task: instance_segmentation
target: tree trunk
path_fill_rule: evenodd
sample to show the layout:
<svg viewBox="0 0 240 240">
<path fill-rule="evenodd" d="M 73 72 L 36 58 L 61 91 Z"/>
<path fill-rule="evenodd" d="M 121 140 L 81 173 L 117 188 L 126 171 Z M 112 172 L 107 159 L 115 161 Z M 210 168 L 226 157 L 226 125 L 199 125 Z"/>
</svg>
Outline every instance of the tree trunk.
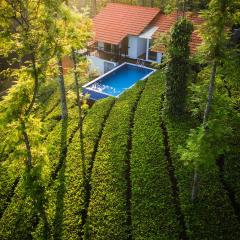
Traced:
<svg viewBox="0 0 240 240">
<path fill-rule="evenodd" d="M 213 96 L 215 83 L 216 73 L 217 68 L 217 64 L 216 60 L 214 60 L 212 65 L 212 69 L 211 74 L 209 88 L 207 102 L 204 113 L 203 121 L 203 125 L 205 129 L 205 134 L 207 134 L 207 125 L 206 125 L 209 115 L 211 108 Z M 194 201 L 197 197 L 198 192 L 199 188 L 199 183 L 198 170 L 198 166 L 195 166 L 193 184 L 192 189 L 192 193 L 191 200 Z"/>
<path fill-rule="evenodd" d="M 95 16 L 97 11 L 97 4 L 96 0 L 92 0 L 92 6 L 91 13 L 92 11 L 92 16 Z"/>
<path fill-rule="evenodd" d="M 192 202 L 197 198 L 197 196 L 199 189 L 199 180 L 198 171 L 197 167 L 195 167 L 194 172 L 194 176 L 192 190 L 191 198 Z"/>
<path fill-rule="evenodd" d="M 64 79 L 63 72 L 62 61 L 60 56 L 58 59 L 59 81 L 60 91 L 61 98 L 61 102 L 62 116 L 62 120 L 67 119 L 68 115 L 67 103 L 66 98 L 66 93 Z"/>
<path fill-rule="evenodd" d="M 28 172 L 31 170 L 32 166 L 32 159 L 31 148 L 28 135 L 26 131 L 26 126 L 24 120 L 20 119 L 21 125 L 21 129 L 23 136 L 23 138 L 25 145 L 27 153 L 26 167 L 27 167 Z"/>
<path fill-rule="evenodd" d="M 82 160 L 82 165 L 84 181 L 85 182 L 86 173 L 85 164 L 85 158 L 83 138 L 83 120 L 81 104 L 81 100 L 79 90 L 79 84 L 78 80 L 77 65 L 75 53 L 73 48 L 72 51 L 72 57 L 74 65 L 74 71 L 75 87 L 77 100 L 78 110 L 78 123 L 80 136 L 79 134 L 80 147 L 80 151 Z"/>
<path fill-rule="evenodd" d="M 217 64 L 215 60 L 214 61 L 212 66 L 212 70 L 211 75 L 209 88 L 208 95 L 207 103 L 205 108 L 203 120 L 203 124 L 206 125 L 209 115 L 210 110 L 211 108 L 213 96 L 214 89 L 215 83 L 216 74 Z"/>
<path fill-rule="evenodd" d="M 151 7 L 154 7 L 154 0 L 151 0 Z"/>
</svg>

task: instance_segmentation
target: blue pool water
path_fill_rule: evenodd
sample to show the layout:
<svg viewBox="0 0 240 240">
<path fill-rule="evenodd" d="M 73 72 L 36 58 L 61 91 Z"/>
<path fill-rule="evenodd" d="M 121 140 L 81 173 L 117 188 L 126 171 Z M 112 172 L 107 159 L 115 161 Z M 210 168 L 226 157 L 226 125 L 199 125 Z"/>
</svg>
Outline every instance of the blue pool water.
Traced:
<svg viewBox="0 0 240 240">
<path fill-rule="evenodd" d="M 84 86 L 85 92 L 84 90 L 85 94 L 87 92 L 93 95 L 97 95 L 98 92 L 102 97 L 97 98 L 104 98 L 104 93 L 106 96 L 110 95 L 115 97 L 119 95 L 132 86 L 138 81 L 144 78 L 154 72 L 154 69 L 152 69 L 140 66 L 128 64 L 124 63 L 126 64 L 122 64 L 119 68 L 117 68 L 109 73 L 106 74 L 91 83 Z M 91 93 L 91 91 L 93 91 L 96 93 Z M 87 88 L 88 91 L 86 91 Z"/>
</svg>

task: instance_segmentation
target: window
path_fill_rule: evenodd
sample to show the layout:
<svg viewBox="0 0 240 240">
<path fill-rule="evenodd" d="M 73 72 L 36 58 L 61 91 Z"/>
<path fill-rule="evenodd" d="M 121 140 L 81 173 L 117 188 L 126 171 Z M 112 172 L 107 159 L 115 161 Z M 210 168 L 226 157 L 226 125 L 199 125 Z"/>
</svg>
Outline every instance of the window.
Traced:
<svg viewBox="0 0 240 240">
<path fill-rule="evenodd" d="M 149 50 L 149 54 L 148 59 L 152 61 L 157 61 L 157 52 L 152 52 L 154 51 Z"/>
<path fill-rule="evenodd" d="M 104 44 L 104 51 L 109 52 L 111 52 L 112 48 L 111 44 L 105 43 Z"/>
<path fill-rule="evenodd" d="M 157 61 L 157 52 L 151 51 L 151 47 L 153 46 L 153 39 L 150 39 L 149 42 L 148 56 L 148 60 L 153 61 Z"/>
</svg>

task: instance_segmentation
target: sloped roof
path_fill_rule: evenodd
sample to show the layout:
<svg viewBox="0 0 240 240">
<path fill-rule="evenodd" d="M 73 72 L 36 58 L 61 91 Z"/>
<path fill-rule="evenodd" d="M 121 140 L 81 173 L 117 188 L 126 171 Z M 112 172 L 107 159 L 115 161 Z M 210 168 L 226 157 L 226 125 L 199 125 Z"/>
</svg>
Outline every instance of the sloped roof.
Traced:
<svg viewBox="0 0 240 240">
<path fill-rule="evenodd" d="M 95 41 L 106 42 L 104 43 L 118 44 L 128 35 L 134 35 L 136 36 L 142 33 L 144 30 L 152 21 L 158 14 L 161 10 L 157 8 L 144 7 L 140 6 L 134 6 L 125 4 L 109 3 L 93 20 L 93 29 L 95 33 Z"/>
<path fill-rule="evenodd" d="M 177 12 L 173 12 L 173 13 L 167 15 L 161 14 L 156 18 L 153 24 L 154 25 L 158 27 L 158 29 L 155 34 L 154 37 L 157 37 L 157 35 L 163 33 L 170 32 L 171 27 L 174 25 L 177 19 Z M 190 43 L 190 49 L 193 54 L 196 50 L 197 46 L 201 45 L 202 39 L 198 33 L 197 31 L 197 27 L 203 23 L 203 20 L 197 13 L 187 12 L 185 14 L 188 20 L 192 21 L 192 22 L 194 26 L 194 31 L 192 34 L 192 35 Z M 164 51 L 163 47 L 159 49 L 153 49 L 155 50 Z M 179 16 L 183 14 L 178 12 Z"/>
<path fill-rule="evenodd" d="M 160 9 L 140 6 L 136 6 L 124 4 L 113 3 L 109 3 L 93 20 L 93 29 L 95 33 L 95 41 L 103 42 L 118 45 L 127 35 L 131 35 L 138 36 L 145 33 L 145 34 L 154 29 L 152 33 L 155 39 L 160 33 L 164 33 L 169 32 L 171 28 L 177 20 L 177 14 L 182 15 L 182 13 L 173 12 L 166 15 L 160 12 Z M 190 12 L 186 12 L 185 15 L 189 20 L 193 22 L 194 27 L 194 31 L 191 38 L 190 47 L 191 52 L 194 53 L 199 45 L 201 44 L 202 40 L 200 36 L 197 31 L 197 26 L 203 23 L 203 19 L 196 13 Z M 164 47 L 159 46 L 157 49 L 152 49 L 155 51 L 164 52 L 165 51 Z"/>
</svg>

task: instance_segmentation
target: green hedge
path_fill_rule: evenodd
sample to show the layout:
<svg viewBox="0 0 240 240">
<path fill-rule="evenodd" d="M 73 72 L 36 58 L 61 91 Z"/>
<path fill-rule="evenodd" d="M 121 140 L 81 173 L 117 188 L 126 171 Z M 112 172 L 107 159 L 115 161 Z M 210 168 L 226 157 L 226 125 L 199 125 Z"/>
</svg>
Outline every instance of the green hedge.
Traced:
<svg viewBox="0 0 240 240">
<path fill-rule="evenodd" d="M 85 239 L 103 239 L 107 240 L 118 239 L 128 239 L 128 234 L 129 226 L 127 226 L 126 197 L 127 184 L 125 176 L 126 168 L 126 162 L 130 122 L 133 114 L 133 110 L 139 97 L 144 85 L 144 82 L 140 82 L 139 84 L 127 91 L 117 100 L 107 120 L 106 125 L 97 152 L 93 168 L 91 183 L 92 189 L 87 221 L 85 229 Z"/>
<path fill-rule="evenodd" d="M 33 207 L 34 204 L 30 198 L 24 198 L 23 188 L 24 188 L 22 179 L 20 181 L 15 189 L 15 193 L 10 204 L 6 209 L 1 219 L 0 220 L 0 239 L 3 240 L 8 240 L 12 239 L 21 240 L 26 240 L 31 239 L 31 232 L 33 227 L 34 221 L 33 216 L 37 215 L 36 214 Z"/>
<path fill-rule="evenodd" d="M 160 120 L 162 104 L 161 96 L 163 92 L 163 87 L 164 83 L 161 74 L 155 74 L 148 80 L 144 91 L 139 102 L 134 119 L 133 138 L 132 144 L 131 167 L 132 191 L 132 223 L 133 239 L 140 240 L 150 239 L 154 240 L 161 239 L 179 239 L 179 226 L 177 222 L 173 200 L 170 180 L 167 169 L 167 161 L 164 154 L 163 137 Z"/>
<path fill-rule="evenodd" d="M 237 150 L 230 153 L 225 157 L 224 166 L 224 179 L 228 186 L 230 187 L 234 194 L 236 203 L 240 206 L 240 149 L 235 149 Z"/>
<path fill-rule="evenodd" d="M 193 175 L 193 167 L 184 165 L 179 159 L 180 158 L 177 151 L 179 145 L 184 145 L 193 121 L 191 118 L 187 120 L 174 122 L 169 120 L 166 120 L 169 137 L 171 153 L 176 169 L 176 174 L 180 190 L 180 199 L 187 227 L 189 238 L 194 240 L 213 239 L 235 240 L 240 239 L 240 226 L 233 212 L 233 209 L 220 181 L 218 167 L 214 164 L 203 167 L 199 169 L 200 181 L 200 189 L 197 201 L 193 203 L 190 200 Z"/>
<path fill-rule="evenodd" d="M 78 131 L 68 148 L 66 164 L 60 173 L 53 186 L 48 190 L 49 194 L 48 217 L 50 221 L 51 231 L 52 238 L 71 239 L 78 239 L 81 232 L 82 219 L 81 213 L 84 207 L 84 192 L 82 168 L 82 161 L 80 152 L 79 137 L 79 131 Z M 115 99 L 109 98 L 103 100 L 96 102 L 90 110 L 84 120 L 83 125 L 84 140 L 86 156 L 86 165 L 91 159 L 94 147 L 94 146 L 102 129 L 102 125 Z M 34 234 L 34 239 L 43 239 L 43 224 L 41 223 Z"/>
<path fill-rule="evenodd" d="M 61 239 L 69 239 L 73 240 L 78 239 L 80 234 L 83 229 L 81 229 L 82 220 L 80 214 L 83 209 L 84 203 L 84 196 L 82 168 L 82 163 L 80 155 L 79 134 L 77 134 L 76 138 L 75 138 L 68 151 L 66 170 L 66 191 L 64 197 L 63 225 L 63 231 Z M 113 98 L 109 98 L 96 102 L 84 120 L 83 129 L 84 139 L 84 143 L 85 159 L 86 169 L 88 169 L 89 164 L 92 160 L 92 157 L 95 145 L 101 133 L 105 119 L 108 115 L 114 100 Z"/>
<path fill-rule="evenodd" d="M 4 209 L 8 206 L 11 196 L 14 192 L 14 186 L 17 181 L 17 180 L 21 175 L 22 173 L 25 160 L 24 158 L 19 156 L 19 157 L 16 156 L 16 152 L 10 154 L 7 160 L 5 160 L 2 164 L 1 162 L 0 171 L 0 216 L 2 216 Z"/>
<path fill-rule="evenodd" d="M 12 193 L 11 193 L 15 183 L 22 173 L 24 166 L 25 159 L 20 155 L 23 155 L 17 152 L 22 151 L 23 146 L 18 144 L 18 146 L 13 146 L 14 152 L 10 153 L 5 161 L 1 162 L 0 173 L 0 216 L 1 216 L 8 203 L 7 201 Z M 48 116 L 45 120 L 44 125 L 45 125 L 44 130 L 43 136 L 46 136 L 46 145 L 49 149 L 53 148 L 57 151 L 60 147 L 60 144 L 61 140 L 59 136 L 58 140 L 57 144 L 54 140 L 56 137 L 56 132 L 61 134 L 61 123 L 53 117 L 60 114 L 60 107 L 58 107 L 50 114 Z M 69 116 L 70 121 L 68 133 L 68 139 L 69 136 L 77 125 L 77 111 L 70 109 L 69 113 L 70 117 Z M 74 105 L 74 99 L 68 102 L 71 109 Z M 71 124 L 72 118 L 75 124 Z M 56 149 L 56 145 L 59 147 Z M 54 139 L 52 141 L 52 136 Z M 53 144 L 50 144 L 51 141 Z"/>
<path fill-rule="evenodd" d="M 30 199 L 25 199 L 23 192 L 22 179 L 15 190 L 15 193 L 10 204 L 6 209 L 0 221 L 0 240 L 15 239 L 28 239 L 29 234 L 31 233 L 35 214 L 34 209 L 34 205 Z M 59 161 L 61 153 L 61 148 L 62 122 L 60 121 L 56 126 L 53 131 L 49 134 L 45 141 L 47 150 L 48 150 L 49 168 L 47 172 L 53 172 L 57 165 Z M 76 129 L 78 124 L 77 117 L 77 107 L 76 107 L 69 110 L 69 114 L 68 129 L 66 138 L 69 140 L 71 135 Z M 46 176 L 46 182 L 48 177 L 50 180 L 50 174 Z"/>
</svg>

